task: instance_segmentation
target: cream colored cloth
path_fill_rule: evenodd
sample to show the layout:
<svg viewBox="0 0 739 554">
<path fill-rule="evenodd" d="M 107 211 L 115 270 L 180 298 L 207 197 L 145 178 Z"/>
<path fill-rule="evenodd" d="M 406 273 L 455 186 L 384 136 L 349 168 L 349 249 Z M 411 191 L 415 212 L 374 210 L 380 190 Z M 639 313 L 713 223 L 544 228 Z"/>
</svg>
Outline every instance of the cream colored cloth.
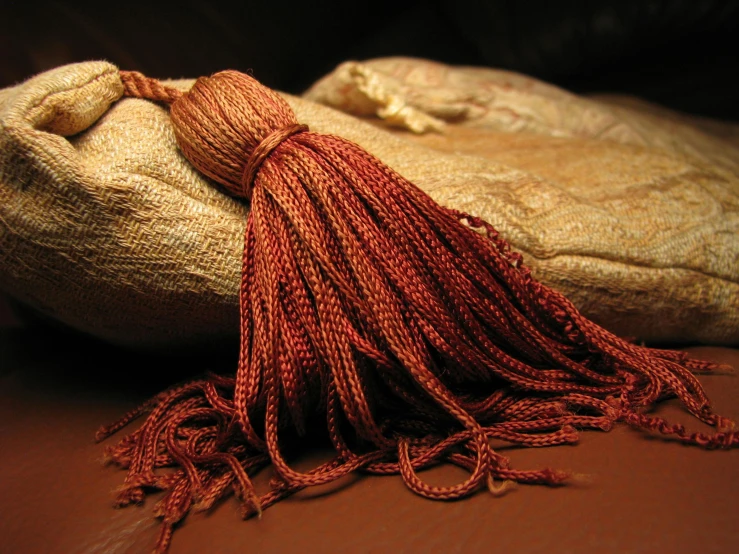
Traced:
<svg viewBox="0 0 739 554">
<path fill-rule="evenodd" d="M 717 344 L 739 342 L 739 183 L 735 148 L 679 122 L 583 99 L 521 76 L 481 69 L 455 69 L 421 60 L 391 59 L 341 66 L 302 98 L 286 97 L 301 120 L 316 131 L 341 135 L 364 146 L 443 204 L 485 217 L 523 254 L 538 278 L 563 291 L 590 317 L 616 332 L 649 340 L 699 341 Z M 58 68 L 0 93 L 0 288 L 43 312 L 77 328 L 115 342 L 139 345 L 176 345 L 236 336 L 238 329 L 238 295 L 245 208 L 196 172 L 177 151 L 166 109 L 145 100 L 124 99 L 116 68 L 108 63 L 92 62 Z M 321 105 L 319 101 L 361 115 L 368 122 Z M 375 93 L 363 92 L 363 80 L 374 79 Z M 362 104 L 360 110 L 342 100 L 347 94 Z"/>
</svg>

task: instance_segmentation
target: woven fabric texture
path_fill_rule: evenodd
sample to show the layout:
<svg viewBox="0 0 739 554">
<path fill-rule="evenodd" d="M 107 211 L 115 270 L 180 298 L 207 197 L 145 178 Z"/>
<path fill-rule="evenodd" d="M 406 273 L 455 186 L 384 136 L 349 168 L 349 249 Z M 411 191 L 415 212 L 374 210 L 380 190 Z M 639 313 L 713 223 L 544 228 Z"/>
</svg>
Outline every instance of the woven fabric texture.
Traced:
<svg viewBox="0 0 739 554">
<path fill-rule="evenodd" d="M 306 93 L 305 98 L 286 97 L 301 122 L 318 132 L 336 134 L 359 143 L 443 204 L 487 219 L 523 254 L 537 278 L 567 294 L 587 316 L 616 333 L 652 340 L 739 344 L 739 152 L 731 144 L 666 115 L 651 114 L 578 97 L 520 75 L 474 68 L 453 68 L 421 60 L 389 59 L 342 65 Z M 0 92 L 0 288 L 42 312 L 76 328 L 115 342 L 143 346 L 175 346 L 238 336 L 238 294 L 246 206 L 226 194 L 193 169 L 177 150 L 166 109 L 144 100 L 121 99 L 122 89 L 117 68 L 102 61 L 62 67 Z M 173 83 L 186 90 L 191 81 Z"/>
</svg>

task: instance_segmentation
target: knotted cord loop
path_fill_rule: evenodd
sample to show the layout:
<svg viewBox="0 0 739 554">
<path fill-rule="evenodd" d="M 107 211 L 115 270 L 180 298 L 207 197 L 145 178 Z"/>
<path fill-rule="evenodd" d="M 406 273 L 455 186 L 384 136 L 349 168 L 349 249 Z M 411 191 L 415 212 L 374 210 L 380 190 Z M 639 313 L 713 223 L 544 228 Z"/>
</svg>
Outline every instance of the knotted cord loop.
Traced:
<svg viewBox="0 0 739 554">
<path fill-rule="evenodd" d="M 276 130 L 272 132 L 264 138 L 252 152 L 244 168 L 241 181 L 243 190 L 244 197 L 248 200 L 250 200 L 256 176 L 262 164 L 278 146 L 293 135 L 309 131 L 308 125 L 296 123 Z"/>
</svg>

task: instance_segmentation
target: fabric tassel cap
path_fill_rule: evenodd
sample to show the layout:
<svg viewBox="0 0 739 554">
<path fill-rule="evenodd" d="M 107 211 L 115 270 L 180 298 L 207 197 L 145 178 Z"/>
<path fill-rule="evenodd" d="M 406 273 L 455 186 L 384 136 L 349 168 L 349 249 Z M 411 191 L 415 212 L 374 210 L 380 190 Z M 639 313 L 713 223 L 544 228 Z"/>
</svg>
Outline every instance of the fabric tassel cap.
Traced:
<svg viewBox="0 0 739 554">
<path fill-rule="evenodd" d="M 490 445 L 491 439 L 532 447 L 575 443 L 582 429 L 610 430 L 617 422 L 706 448 L 737 447 L 739 436 L 732 421 L 714 414 L 695 373 L 729 369 L 689 358 L 685 353 L 647 348 L 615 336 L 582 316 L 566 297 L 535 280 L 517 252 L 484 220 L 437 205 L 428 195 L 360 147 L 340 137 L 315 133 L 299 123 L 284 99 L 246 74 L 228 70 L 198 81 L 186 94 L 138 73 L 120 71 L 126 96 L 167 103 L 179 148 L 195 168 L 250 204 L 245 233 L 240 298 L 241 321 L 239 363 L 235 376 L 212 375 L 167 390 L 96 434 L 102 441 L 145 414 L 143 425 L 107 450 L 108 459 L 129 471 L 116 499 L 119 506 L 142 502 L 150 490 L 166 491 L 155 511 L 163 522 L 155 552 L 167 551 L 174 528 L 191 510 L 207 510 L 227 495 L 236 494 L 247 517 L 302 489 L 331 482 L 355 471 L 382 475 L 399 473 L 410 490 L 429 499 L 458 499 L 485 488 L 499 494 L 512 483 L 559 485 L 573 476 L 557 469 L 516 469 Z M 335 450 L 334 458 L 305 473 L 293 469 L 283 451 L 315 426 L 323 430 Z M 716 429 L 714 433 L 692 432 L 648 413 L 656 402 L 676 396 L 693 416 Z M 451 487 L 424 483 L 418 471 L 440 463 L 455 464 L 468 472 L 467 480 Z M 251 477 L 268 466 L 274 474 L 267 491 L 257 492 Z"/>
</svg>

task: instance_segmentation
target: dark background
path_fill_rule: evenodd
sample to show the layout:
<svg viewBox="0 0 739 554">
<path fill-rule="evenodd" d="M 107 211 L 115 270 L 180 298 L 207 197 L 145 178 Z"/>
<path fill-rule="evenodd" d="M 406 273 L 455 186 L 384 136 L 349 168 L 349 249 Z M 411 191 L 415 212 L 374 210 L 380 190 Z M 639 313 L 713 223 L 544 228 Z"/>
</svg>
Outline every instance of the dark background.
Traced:
<svg viewBox="0 0 739 554">
<path fill-rule="evenodd" d="M 227 68 L 250 69 L 267 85 L 297 94 L 343 60 L 392 55 L 420 56 L 450 63 L 505 68 L 530 74 L 577 92 L 616 92 L 632 94 L 687 112 L 729 120 L 739 120 L 739 85 L 736 78 L 739 47 L 739 0 L 557 0 L 374 0 L 368 3 L 331 0 L 323 1 L 275 2 L 270 0 L 221 2 L 183 1 L 177 3 L 97 2 L 4 2 L 0 19 L 0 86 L 7 86 L 48 68 L 74 61 L 105 58 L 125 69 L 136 69 L 156 77 L 194 77 Z"/>
</svg>

